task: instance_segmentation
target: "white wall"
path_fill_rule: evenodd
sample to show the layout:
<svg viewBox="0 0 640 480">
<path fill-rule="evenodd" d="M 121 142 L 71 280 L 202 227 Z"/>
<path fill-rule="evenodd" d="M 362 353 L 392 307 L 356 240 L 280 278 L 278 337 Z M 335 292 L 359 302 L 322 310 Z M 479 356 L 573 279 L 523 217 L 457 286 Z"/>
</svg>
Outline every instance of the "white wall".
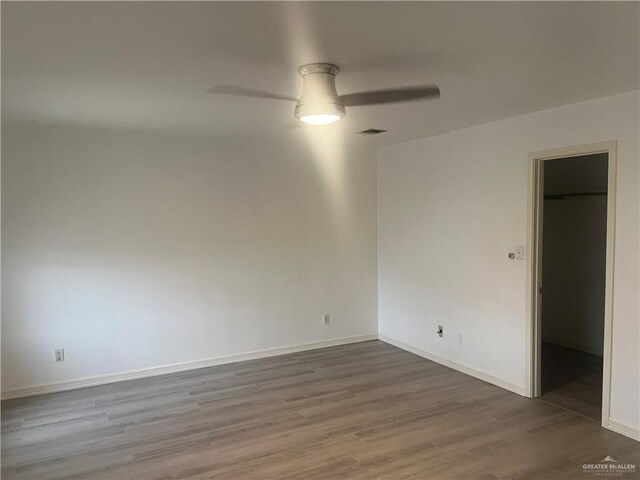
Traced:
<svg viewBox="0 0 640 480">
<path fill-rule="evenodd" d="M 305 140 L 249 145 L 201 138 L 46 127 L 2 125 L 2 384 L 4 390 L 310 342 L 377 333 L 376 207 L 375 151 L 338 148 L 324 155 L 322 145 L 307 145 Z M 64 346 L 67 358 L 63 364 L 54 363 L 53 350 Z M 331 313 L 331 325 L 322 326 L 322 314 Z"/>
<path fill-rule="evenodd" d="M 639 239 L 639 92 L 635 91 L 479 126 L 381 149 L 378 154 L 378 206 L 379 334 L 450 361 L 465 365 L 490 375 L 521 390 L 525 388 L 525 338 L 526 312 L 525 262 L 507 259 L 507 254 L 525 243 L 527 215 L 527 154 L 532 151 L 618 139 L 617 212 L 615 247 L 614 300 L 611 419 L 636 429 L 639 425 L 640 384 Z M 445 338 L 438 338 L 435 332 L 438 324 L 445 325 Z M 464 333 L 464 345 L 457 345 L 457 332 Z"/>
</svg>

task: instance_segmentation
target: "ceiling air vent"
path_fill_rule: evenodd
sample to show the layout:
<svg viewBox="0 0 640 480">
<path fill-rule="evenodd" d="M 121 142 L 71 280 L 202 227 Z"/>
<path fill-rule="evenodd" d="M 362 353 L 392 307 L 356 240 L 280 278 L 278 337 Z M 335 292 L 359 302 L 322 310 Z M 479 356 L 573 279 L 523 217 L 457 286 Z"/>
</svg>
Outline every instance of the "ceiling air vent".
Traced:
<svg viewBox="0 0 640 480">
<path fill-rule="evenodd" d="M 372 135 L 377 135 L 383 133 L 388 132 L 388 130 L 376 129 L 369 129 L 358 132 L 357 133 L 365 136 Z"/>
</svg>

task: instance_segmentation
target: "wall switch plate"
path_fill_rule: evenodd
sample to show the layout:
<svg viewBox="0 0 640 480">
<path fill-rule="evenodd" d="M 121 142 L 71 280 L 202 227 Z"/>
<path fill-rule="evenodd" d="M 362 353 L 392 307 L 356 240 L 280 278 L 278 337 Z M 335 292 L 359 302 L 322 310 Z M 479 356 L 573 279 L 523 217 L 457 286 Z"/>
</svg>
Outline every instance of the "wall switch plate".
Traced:
<svg viewBox="0 0 640 480">
<path fill-rule="evenodd" d="M 515 255 L 517 260 L 524 260 L 525 258 L 525 250 L 524 246 L 517 246 L 516 249 L 516 253 Z"/>
<path fill-rule="evenodd" d="M 442 325 L 438 325 L 438 329 L 437 332 L 438 336 L 442 338 L 443 336 L 443 327 Z"/>
<path fill-rule="evenodd" d="M 323 324 L 325 325 L 329 325 L 330 323 L 330 314 L 324 314 L 323 317 Z"/>
<path fill-rule="evenodd" d="M 64 362 L 64 348 L 59 348 L 61 349 L 55 349 L 54 353 L 55 355 L 55 362 Z"/>
<path fill-rule="evenodd" d="M 459 346 L 462 346 L 464 342 L 464 335 L 462 332 L 458 332 L 457 337 L 457 342 Z"/>
</svg>

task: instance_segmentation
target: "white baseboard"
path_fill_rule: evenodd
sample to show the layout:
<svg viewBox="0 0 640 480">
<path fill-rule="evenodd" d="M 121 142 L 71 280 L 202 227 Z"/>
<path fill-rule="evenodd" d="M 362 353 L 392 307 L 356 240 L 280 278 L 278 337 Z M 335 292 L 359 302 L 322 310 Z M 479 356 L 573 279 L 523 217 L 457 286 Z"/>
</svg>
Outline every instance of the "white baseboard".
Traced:
<svg viewBox="0 0 640 480">
<path fill-rule="evenodd" d="M 628 425 L 610 418 L 609 418 L 604 427 L 615 432 L 628 437 L 637 441 L 640 441 L 640 430 Z"/>
<path fill-rule="evenodd" d="M 251 352 L 179 363 L 98 376 L 81 378 L 70 380 L 3 391 L 0 396 L 1 400 L 39 395 L 100 385 L 123 381 L 143 378 L 226 364 L 299 352 L 378 339 L 377 333 L 348 337 L 344 337 L 321 341 L 260 350 Z"/>
<path fill-rule="evenodd" d="M 430 353 L 418 348 L 383 335 L 379 335 L 379 339 L 385 342 L 407 351 L 415 354 L 432 361 L 484 381 L 522 396 L 527 396 L 524 387 L 516 385 L 475 369 L 469 366 L 446 359 Z"/>
</svg>

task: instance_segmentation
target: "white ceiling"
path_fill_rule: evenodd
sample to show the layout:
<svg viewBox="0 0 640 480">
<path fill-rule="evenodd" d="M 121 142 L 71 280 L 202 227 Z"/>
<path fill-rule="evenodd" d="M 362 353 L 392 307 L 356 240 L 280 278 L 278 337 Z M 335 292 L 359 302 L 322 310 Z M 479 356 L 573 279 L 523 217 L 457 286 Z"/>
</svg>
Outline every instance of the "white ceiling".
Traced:
<svg viewBox="0 0 640 480">
<path fill-rule="evenodd" d="M 357 142 L 380 146 L 639 88 L 640 4 L 604 2 L 412 3 L 391 2 L 271 3 L 235 2 L 2 2 L 2 113 L 4 121 L 41 122 L 238 137 L 257 136 L 267 138 L 297 135 L 306 128 L 336 128 Z M 300 64 L 319 61 L 335 62 L 343 69 L 337 80 L 339 93 L 436 82 L 442 90 L 442 99 L 418 103 L 348 109 L 347 117 L 332 127 L 301 127 L 293 118 L 293 105 L 285 102 L 215 96 L 204 92 L 215 84 L 233 84 L 298 96 L 301 87 L 296 69 Z M 375 137 L 359 138 L 351 133 L 368 128 L 390 129 L 389 133 Z"/>
</svg>

